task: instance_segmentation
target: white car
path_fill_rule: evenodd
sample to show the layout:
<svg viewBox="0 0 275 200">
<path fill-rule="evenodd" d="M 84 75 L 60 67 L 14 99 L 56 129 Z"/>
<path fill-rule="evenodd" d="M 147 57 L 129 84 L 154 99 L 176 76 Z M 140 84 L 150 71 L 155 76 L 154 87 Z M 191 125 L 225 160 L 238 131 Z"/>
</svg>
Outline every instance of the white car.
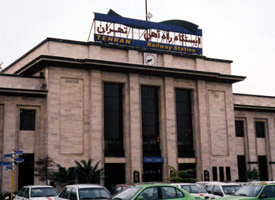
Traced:
<svg viewBox="0 0 275 200">
<path fill-rule="evenodd" d="M 193 183 L 173 183 L 170 185 L 174 185 L 186 191 L 192 195 L 194 196 L 198 196 L 203 197 L 207 200 L 215 199 L 215 195 L 207 193 L 207 192 L 201 185 Z"/>
<path fill-rule="evenodd" d="M 104 186 L 93 184 L 77 184 L 75 185 L 69 185 L 64 187 L 60 193 L 55 199 L 56 200 L 82 200 L 101 199 L 112 199 L 112 197 L 109 192 Z"/>
<path fill-rule="evenodd" d="M 236 183 L 225 183 L 219 182 L 221 183 L 214 183 L 206 184 L 205 187 L 206 191 L 211 194 L 215 195 L 215 198 L 217 198 L 229 196 L 231 195 L 241 187 L 241 185 Z"/>
<path fill-rule="evenodd" d="M 24 186 L 18 193 L 15 197 L 14 200 L 54 200 L 54 199 L 58 194 L 57 190 L 54 187 L 45 185 L 34 185 L 32 186 Z"/>
</svg>

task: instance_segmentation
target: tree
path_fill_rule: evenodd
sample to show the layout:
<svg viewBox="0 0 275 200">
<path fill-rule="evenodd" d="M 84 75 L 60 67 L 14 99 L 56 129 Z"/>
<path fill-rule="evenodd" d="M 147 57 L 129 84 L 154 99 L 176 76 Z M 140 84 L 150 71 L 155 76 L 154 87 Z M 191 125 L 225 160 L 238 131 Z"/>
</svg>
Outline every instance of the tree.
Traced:
<svg viewBox="0 0 275 200">
<path fill-rule="evenodd" d="M 95 183 L 99 184 L 101 179 L 102 179 L 104 174 L 104 170 L 101 168 L 100 170 L 98 166 L 100 162 L 100 161 L 95 164 L 94 166 L 92 165 L 93 159 L 89 159 L 87 162 L 84 160 L 79 161 L 81 162 L 75 161 L 76 166 L 75 171 L 76 179 L 77 183 Z"/>
<path fill-rule="evenodd" d="M 46 157 L 38 159 L 35 163 L 36 164 L 34 168 L 34 174 L 35 176 L 39 176 L 40 181 L 46 181 L 47 186 L 48 184 L 48 180 L 52 178 L 51 177 L 53 174 L 57 165 L 50 157 L 46 156 Z"/>
<path fill-rule="evenodd" d="M 166 179 L 166 181 L 178 183 L 181 182 L 192 183 L 196 182 L 196 179 L 194 178 L 195 174 L 195 169 L 196 171 L 195 167 L 194 169 L 181 170 L 177 170 L 173 167 L 169 166 L 170 173 L 170 177 Z"/>
<path fill-rule="evenodd" d="M 76 183 L 75 178 L 75 167 L 71 167 L 67 169 L 61 166 L 62 165 L 57 165 L 58 169 L 58 171 L 53 172 L 52 176 L 50 178 L 51 181 L 56 188 L 57 186 L 57 189 L 60 189 L 67 185 Z"/>
<path fill-rule="evenodd" d="M 260 176 L 258 172 L 254 167 L 253 170 L 249 169 L 250 170 L 247 170 L 245 175 L 248 181 L 255 181 L 259 180 Z"/>
</svg>

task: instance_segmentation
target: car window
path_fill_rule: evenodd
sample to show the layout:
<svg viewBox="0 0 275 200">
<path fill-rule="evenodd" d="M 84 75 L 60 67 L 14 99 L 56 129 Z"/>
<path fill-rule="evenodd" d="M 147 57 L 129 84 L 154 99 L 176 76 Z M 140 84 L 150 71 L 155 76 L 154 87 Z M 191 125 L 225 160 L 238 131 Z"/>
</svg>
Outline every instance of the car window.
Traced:
<svg viewBox="0 0 275 200">
<path fill-rule="evenodd" d="M 190 186 L 191 190 L 190 189 L 191 193 L 199 193 L 200 192 L 198 187 L 196 185 L 192 185 Z"/>
<path fill-rule="evenodd" d="M 118 198 L 116 199 L 122 199 L 122 200 L 126 199 L 130 199 L 138 193 L 142 188 L 140 187 L 130 187 L 121 192 L 115 195 L 114 198 L 114 199 Z"/>
<path fill-rule="evenodd" d="M 176 188 L 177 197 L 180 198 L 184 198 L 185 194 L 184 196 L 184 193 L 177 189 Z"/>
<path fill-rule="evenodd" d="M 163 199 L 170 199 L 177 198 L 177 192 L 175 187 L 170 187 L 165 186 L 161 187 L 162 200 Z"/>
<path fill-rule="evenodd" d="M 29 198 L 29 190 L 31 189 L 27 188 L 26 189 L 26 190 L 23 196 L 25 197 L 23 198 Z"/>
<path fill-rule="evenodd" d="M 100 198 L 102 199 L 111 198 L 110 194 L 109 194 L 105 188 L 81 188 L 83 189 L 79 189 L 79 198 L 80 200 L 85 199 L 100 199 Z"/>
<path fill-rule="evenodd" d="M 208 193 L 212 193 L 212 191 L 213 185 L 208 185 L 206 186 L 206 190 Z"/>
<path fill-rule="evenodd" d="M 266 186 L 263 191 L 261 195 L 263 199 L 264 198 L 271 198 L 275 197 L 275 186 Z"/>
<path fill-rule="evenodd" d="M 191 191 L 190 190 L 190 186 L 188 185 L 181 185 L 181 188 L 186 191 L 190 193 Z"/>
<path fill-rule="evenodd" d="M 60 197 L 58 198 L 69 199 L 69 188 L 65 187 L 61 192 L 59 196 Z"/>
<path fill-rule="evenodd" d="M 223 196 L 223 195 L 222 191 L 218 185 L 215 185 L 213 189 L 213 194 L 221 196 Z"/>
<path fill-rule="evenodd" d="M 47 187 L 41 187 L 37 188 L 32 188 L 31 193 L 31 197 L 48 197 L 57 196 L 58 194 L 57 190 L 55 188 Z"/>
<path fill-rule="evenodd" d="M 222 186 L 223 189 L 225 194 L 231 195 L 232 194 L 238 190 L 241 186 L 237 185 L 228 185 L 226 186 Z"/>
<path fill-rule="evenodd" d="M 17 195 L 21 197 L 23 197 L 24 194 L 26 190 L 27 189 L 23 187 L 18 193 Z"/>
<path fill-rule="evenodd" d="M 77 189 L 73 188 L 72 189 L 70 192 L 70 200 L 76 200 L 77 198 L 76 190 Z"/>
<path fill-rule="evenodd" d="M 149 187 L 151 188 L 147 188 L 142 191 L 139 195 L 139 197 L 143 197 L 144 200 L 157 200 L 159 199 L 158 194 L 158 188 L 156 187 Z"/>
</svg>

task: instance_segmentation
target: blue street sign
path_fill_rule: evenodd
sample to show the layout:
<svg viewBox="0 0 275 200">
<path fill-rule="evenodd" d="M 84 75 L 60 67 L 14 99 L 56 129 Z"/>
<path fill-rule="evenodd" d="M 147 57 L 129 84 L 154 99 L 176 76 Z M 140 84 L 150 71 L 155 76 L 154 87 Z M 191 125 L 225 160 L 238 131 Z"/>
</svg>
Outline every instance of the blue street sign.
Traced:
<svg viewBox="0 0 275 200">
<path fill-rule="evenodd" d="M 12 154 L 4 154 L 4 159 L 7 158 L 12 158 Z"/>
<path fill-rule="evenodd" d="M 14 151 L 15 155 L 21 155 L 25 152 L 22 151 Z"/>
<path fill-rule="evenodd" d="M 6 170 L 12 170 L 13 169 L 12 166 L 6 166 Z"/>
<path fill-rule="evenodd" d="M 20 163 L 24 162 L 24 158 L 15 158 L 14 161 L 16 163 Z"/>
<path fill-rule="evenodd" d="M 12 163 L 10 162 L 1 162 L 1 166 L 12 166 Z"/>
</svg>

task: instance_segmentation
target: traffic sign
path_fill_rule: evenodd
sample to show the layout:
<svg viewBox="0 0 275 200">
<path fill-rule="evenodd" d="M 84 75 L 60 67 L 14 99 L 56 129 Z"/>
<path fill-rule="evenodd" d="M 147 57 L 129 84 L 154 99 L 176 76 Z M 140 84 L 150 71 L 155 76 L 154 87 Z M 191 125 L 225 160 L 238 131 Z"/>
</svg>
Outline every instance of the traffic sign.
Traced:
<svg viewBox="0 0 275 200">
<path fill-rule="evenodd" d="M 22 151 L 14 151 L 15 155 L 21 155 L 25 152 Z"/>
<path fill-rule="evenodd" d="M 20 163 L 24 162 L 24 158 L 15 158 L 14 161 L 16 163 Z"/>
<path fill-rule="evenodd" d="M 13 167 L 11 166 L 6 166 L 6 170 L 13 170 Z"/>
<path fill-rule="evenodd" d="M 12 166 L 12 163 L 10 162 L 1 162 L 1 166 Z"/>
<path fill-rule="evenodd" d="M 12 158 L 12 154 L 4 154 L 4 159 L 7 158 Z"/>
</svg>

